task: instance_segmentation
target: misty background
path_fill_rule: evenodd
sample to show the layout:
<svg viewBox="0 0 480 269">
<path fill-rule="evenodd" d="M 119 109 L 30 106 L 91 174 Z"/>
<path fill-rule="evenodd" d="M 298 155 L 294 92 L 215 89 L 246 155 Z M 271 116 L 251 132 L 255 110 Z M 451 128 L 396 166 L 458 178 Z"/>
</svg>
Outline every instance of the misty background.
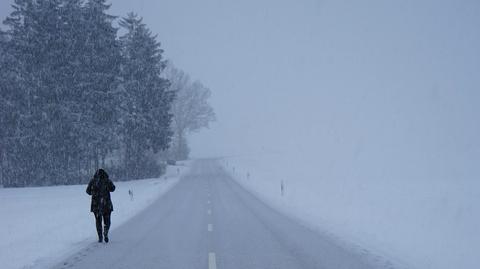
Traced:
<svg viewBox="0 0 480 269">
<path fill-rule="evenodd" d="M 191 74 L 192 78 L 199 79 L 212 90 L 211 103 L 218 116 L 209 130 L 191 136 L 192 157 L 269 153 L 282 153 L 316 160 L 321 169 L 331 169 L 331 176 L 368 176 L 403 179 L 408 178 L 424 178 L 473 179 L 479 176 L 477 161 L 480 156 L 479 92 L 480 78 L 480 33 L 478 29 L 480 5 L 477 1 L 308 1 L 223 1 L 215 0 L 197 1 L 177 0 L 157 1 L 153 0 L 127 1 L 111 1 L 110 15 L 125 16 L 130 10 L 138 13 L 157 36 L 165 52 L 164 56 L 174 61 L 175 65 Z M 10 12 L 10 1 L 1 1 L 0 16 L 4 19 Z"/>
<path fill-rule="evenodd" d="M 139 15 L 161 44 L 162 56 L 175 66 L 165 74 L 189 74 L 192 82 L 197 80 L 213 94 L 208 100 L 217 118 L 209 127 L 188 136 L 192 158 L 223 157 L 214 161 L 222 173 L 221 180 L 231 178 L 272 208 L 323 234 L 327 234 L 369 253 L 376 259 L 387 258 L 398 268 L 477 268 L 480 261 L 478 254 L 479 233 L 480 149 L 480 1 L 445 1 L 395 1 L 245 0 L 241 1 L 223 0 L 112 0 L 108 13 L 122 18 L 132 11 Z M 39 211 L 34 199 L 29 198 L 30 192 L 42 192 L 44 198 L 56 197 L 57 189 L 45 188 L 18 190 L 3 188 L 11 196 L 2 203 L 4 212 L 21 212 L 22 218 L 10 218 L 13 226 L 23 231 L 34 230 L 40 234 L 31 237 L 26 233 L 16 234 L 2 228 L 7 244 L 17 243 L 16 251 L 27 262 L 57 252 L 55 247 L 47 248 L 51 253 L 42 253 L 43 245 L 37 245 L 38 251 L 21 251 L 34 244 L 24 244 L 21 235 L 36 243 L 50 224 L 29 220 L 37 215 L 24 210 Z M 183 164 L 168 168 L 157 190 L 143 181 L 123 183 L 146 201 L 168 190 L 190 168 Z M 83 198 L 77 198 L 79 184 L 63 197 L 75 197 L 63 211 L 45 211 L 64 215 L 81 228 L 88 222 L 78 222 L 82 215 L 72 215 L 70 208 L 82 208 Z M 60 237 L 76 242 L 86 235 L 72 234 L 63 225 Z M 7 18 L 12 0 L 2 0 L 0 4 L 0 17 Z M 211 167 L 198 165 L 200 173 L 193 176 L 212 179 Z M 118 208 L 129 207 L 126 199 Z M 3 260 L 11 259 L 8 252 L 4 252 Z M 57 250 L 66 249 L 58 243 Z M 133 212 L 141 207 L 127 209 Z"/>
</svg>

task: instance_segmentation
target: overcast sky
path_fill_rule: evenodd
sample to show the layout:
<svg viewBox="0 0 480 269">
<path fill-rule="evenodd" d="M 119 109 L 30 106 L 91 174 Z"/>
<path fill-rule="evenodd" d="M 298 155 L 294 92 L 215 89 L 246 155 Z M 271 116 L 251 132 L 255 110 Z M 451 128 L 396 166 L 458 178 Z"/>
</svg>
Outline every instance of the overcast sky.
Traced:
<svg viewBox="0 0 480 269">
<path fill-rule="evenodd" d="M 397 155 L 400 162 L 410 160 L 437 167 L 452 162 L 469 162 L 468 169 L 475 167 L 474 160 L 479 160 L 480 114 L 480 1 L 395 1 L 243 0 L 239 1 L 217 0 L 114 0 L 110 12 L 114 15 L 123 15 L 130 11 L 138 13 L 161 41 L 167 58 L 209 87 L 213 91 L 212 101 L 218 120 L 209 131 L 203 131 L 192 138 L 193 155 L 198 156 L 230 155 L 266 151 L 277 152 L 295 150 L 326 155 L 355 152 L 363 152 L 374 160 Z M 9 0 L 1 0 L 0 15 L 4 18 L 8 13 Z"/>
</svg>

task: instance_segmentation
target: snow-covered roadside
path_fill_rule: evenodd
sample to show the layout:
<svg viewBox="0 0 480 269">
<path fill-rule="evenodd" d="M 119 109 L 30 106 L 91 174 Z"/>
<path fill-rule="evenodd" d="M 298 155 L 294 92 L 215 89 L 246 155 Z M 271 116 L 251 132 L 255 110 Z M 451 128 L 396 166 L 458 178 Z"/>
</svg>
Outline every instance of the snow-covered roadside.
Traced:
<svg viewBox="0 0 480 269">
<path fill-rule="evenodd" d="M 90 197 L 85 193 L 86 185 L 0 189 L 0 267 L 5 269 L 28 268 L 43 268 L 52 264 L 62 257 L 71 253 L 96 240 L 96 234 L 93 215 L 89 212 L 90 208 Z M 150 179 L 121 182 L 115 182 L 116 190 L 111 195 L 114 208 L 112 215 L 111 240 L 115 241 L 115 228 L 149 205 L 157 198 L 166 192 L 177 183 L 181 175 L 187 171 L 189 167 L 186 163 L 182 166 L 169 166 L 165 175 L 158 179 Z M 128 190 L 133 191 L 133 200 L 129 197 Z"/>
<path fill-rule="evenodd" d="M 480 264 L 479 248 L 480 236 L 478 229 L 480 225 L 480 182 L 471 180 L 410 180 L 398 181 L 348 177 L 333 179 L 328 177 L 328 171 L 322 170 L 315 159 L 303 159 L 298 156 L 271 155 L 227 158 L 220 161 L 228 172 L 243 186 L 275 208 L 320 232 L 325 233 L 350 246 L 389 268 L 389 261 L 394 268 L 421 268 L 430 269 L 475 268 Z M 284 195 L 280 194 L 282 181 L 284 185 Z"/>
</svg>

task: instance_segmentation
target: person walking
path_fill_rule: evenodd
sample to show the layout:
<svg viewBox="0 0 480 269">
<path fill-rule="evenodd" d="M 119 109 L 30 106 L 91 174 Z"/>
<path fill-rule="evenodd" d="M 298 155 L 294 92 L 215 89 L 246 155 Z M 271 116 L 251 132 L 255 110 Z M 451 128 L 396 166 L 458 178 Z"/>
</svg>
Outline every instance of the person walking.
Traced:
<svg viewBox="0 0 480 269">
<path fill-rule="evenodd" d="M 90 181 L 88 185 L 86 190 L 87 194 L 92 196 L 91 201 L 91 212 L 93 212 L 95 217 L 97 233 L 98 233 L 98 242 L 101 243 L 104 239 L 107 244 L 109 241 L 108 233 L 111 223 L 111 213 L 113 210 L 113 205 L 111 200 L 110 193 L 111 192 L 115 191 L 115 186 L 109 178 L 108 174 L 102 169 L 98 169 L 93 177 Z M 104 225 L 102 233 L 102 219 Z"/>
</svg>

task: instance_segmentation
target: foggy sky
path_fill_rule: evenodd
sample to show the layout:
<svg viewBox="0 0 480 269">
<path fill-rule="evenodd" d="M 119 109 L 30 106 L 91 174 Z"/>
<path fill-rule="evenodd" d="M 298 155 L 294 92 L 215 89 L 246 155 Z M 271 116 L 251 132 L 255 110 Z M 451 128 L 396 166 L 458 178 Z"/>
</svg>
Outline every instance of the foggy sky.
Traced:
<svg viewBox="0 0 480 269">
<path fill-rule="evenodd" d="M 440 170 L 428 176 L 469 177 L 480 174 L 475 168 L 480 156 L 480 1 L 325 1 L 247 0 L 237 1 L 215 0 L 139 0 L 113 0 L 110 14 L 123 15 L 130 11 L 138 13 L 161 41 L 166 57 L 211 89 L 213 93 L 211 102 L 219 120 L 209 129 L 192 136 L 193 156 L 210 156 L 275 152 L 294 152 L 324 161 L 331 160 L 363 163 L 367 167 L 374 167 L 380 161 L 395 172 L 411 169 L 417 164 L 426 170 Z M 0 14 L 4 19 L 10 1 L 1 0 Z"/>
</svg>

